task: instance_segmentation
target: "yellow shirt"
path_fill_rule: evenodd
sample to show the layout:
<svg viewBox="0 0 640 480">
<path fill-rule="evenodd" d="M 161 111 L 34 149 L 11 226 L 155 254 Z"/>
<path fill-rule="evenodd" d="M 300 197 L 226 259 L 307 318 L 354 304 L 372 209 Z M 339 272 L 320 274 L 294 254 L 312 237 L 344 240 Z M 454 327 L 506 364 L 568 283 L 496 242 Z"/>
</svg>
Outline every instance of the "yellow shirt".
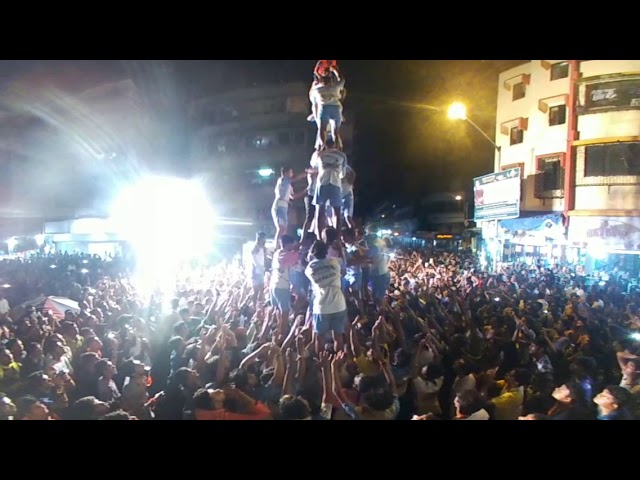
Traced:
<svg viewBox="0 0 640 480">
<path fill-rule="evenodd" d="M 505 386 L 500 396 L 496 397 L 491 400 L 495 407 L 495 420 L 517 420 L 520 415 L 522 406 L 524 399 L 524 387 L 519 387 L 515 389 L 509 389 Z"/>
<path fill-rule="evenodd" d="M 18 362 L 13 362 L 7 366 L 0 366 L 0 380 L 5 380 L 5 376 L 8 380 L 12 375 L 14 379 L 19 379 L 20 370 L 21 366 Z"/>
<path fill-rule="evenodd" d="M 360 373 L 366 376 L 377 376 L 380 370 L 378 363 L 369 359 L 366 355 L 362 354 L 355 358 L 354 361 Z"/>
<path fill-rule="evenodd" d="M 84 341 L 82 337 L 80 336 L 79 336 L 74 339 L 66 340 L 67 345 L 73 357 L 82 345 Z"/>
<path fill-rule="evenodd" d="M 366 376 L 377 376 L 381 370 L 378 362 L 370 359 L 364 353 L 359 356 L 353 359 L 358 369 L 359 373 L 360 373 Z M 380 344 L 379 347 L 383 356 L 388 360 L 390 355 L 388 347 L 386 344 Z"/>
</svg>

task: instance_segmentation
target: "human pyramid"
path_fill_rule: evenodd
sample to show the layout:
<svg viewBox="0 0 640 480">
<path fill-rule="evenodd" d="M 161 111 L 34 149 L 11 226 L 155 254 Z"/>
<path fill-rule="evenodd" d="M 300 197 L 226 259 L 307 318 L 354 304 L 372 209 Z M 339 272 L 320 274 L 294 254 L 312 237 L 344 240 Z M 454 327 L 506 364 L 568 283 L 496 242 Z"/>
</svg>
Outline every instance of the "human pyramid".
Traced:
<svg viewBox="0 0 640 480">
<path fill-rule="evenodd" d="M 312 113 L 306 120 L 317 123 L 317 133 L 314 151 L 308 169 L 295 176 L 293 169 L 287 166 L 281 169 L 281 176 L 275 185 L 275 198 L 272 207 L 272 216 L 276 230 L 275 241 L 276 245 L 288 229 L 288 211 L 290 202 L 298 198 L 305 197 L 306 218 L 302 227 L 303 238 L 307 232 L 313 232 L 318 239 L 325 226 L 332 226 L 339 231 L 343 219 L 349 228 L 353 226 L 352 220 L 354 203 L 353 188 L 355 173 L 348 164 L 340 134 L 340 126 L 344 120 L 342 103 L 346 96 L 345 79 L 339 74 L 337 60 L 319 60 L 316 65 L 313 72 L 314 79 L 309 92 Z M 308 182 L 307 190 L 295 193 L 292 184 L 306 177 Z"/>
</svg>

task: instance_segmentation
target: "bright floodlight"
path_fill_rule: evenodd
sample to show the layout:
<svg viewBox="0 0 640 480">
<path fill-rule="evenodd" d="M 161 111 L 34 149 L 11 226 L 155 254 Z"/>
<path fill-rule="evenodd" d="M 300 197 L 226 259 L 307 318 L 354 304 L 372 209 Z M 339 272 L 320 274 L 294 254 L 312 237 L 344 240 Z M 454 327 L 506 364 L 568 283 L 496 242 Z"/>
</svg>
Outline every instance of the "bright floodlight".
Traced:
<svg viewBox="0 0 640 480">
<path fill-rule="evenodd" d="M 465 120 L 467 117 L 466 112 L 466 108 L 464 104 L 457 102 L 451 105 L 448 110 L 448 117 L 453 120 Z"/>
<path fill-rule="evenodd" d="M 43 234 L 39 234 L 34 237 L 34 238 L 38 247 L 40 247 L 44 244 L 45 238 Z"/>
<path fill-rule="evenodd" d="M 459 201 L 463 198 L 459 195 L 457 195 L 456 197 L 455 195 L 455 200 L 458 201 Z"/>
<path fill-rule="evenodd" d="M 12 253 L 17 245 L 18 244 L 18 240 L 17 239 L 12 237 L 13 238 L 10 238 L 6 241 L 8 249 L 8 253 Z"/>
<path fill-rule="evenodd" d="M 203 186 L 198 181 L 163 177 L 150 177 L 122 190 L 112 207 L 112 219 L 118 231 L 132 246 L 136 254 L 136 278 L 143 289 L 170 289 L 174 287 L 175 276 L 184 262 L 209 253 L 212 247 L 214 223 L 214 215 Z"/>
<path fill-rule="evenodd" d="M 274 170 L 270 168 L 263 168 L 258 170 L 258 174 L 262 177 L 268 177 L 274 174 Z"/>
</svg>

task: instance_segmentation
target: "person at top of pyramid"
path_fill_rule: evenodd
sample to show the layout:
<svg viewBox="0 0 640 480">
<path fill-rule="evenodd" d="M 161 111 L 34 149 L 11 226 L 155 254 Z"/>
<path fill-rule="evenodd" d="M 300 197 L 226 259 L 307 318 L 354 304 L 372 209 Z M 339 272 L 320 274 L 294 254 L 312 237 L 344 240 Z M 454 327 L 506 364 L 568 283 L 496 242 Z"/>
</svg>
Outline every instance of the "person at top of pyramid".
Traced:
<svg viewBox="0 0 640 480">
<path fill-rule="evenodd" d="M 338 72 L 336 64 L 327 63 L 323 65 L 321 60 L 314 71 L 325 75 L 321 76 L 318 80 L 313 82 L 309 95 L 312 106 L 312 114 L 310 118 L 315 121 L 318 127 L 318 131 L 316 143 L 316 150 L 320 149 L 325 143 L 328 128 L 330 128 L 332 138 L 335 139 L 337 147 L 342 149 L 342 142 L 339 134 L 339 130 L 343 120 L 342 111 L 342 103 L 346 95 L 345 85 L 345 81 Z M 323 61 L 326 62 L 336 62 L 334 61 Z"/>
<path fill-rule="evenodd" d="M 319 81 L 321 77 L 331 76 L 334 72 L 339 79 L 337 60 L 319 60 L 316 64 L 314 71 L 314 80 Z"/>
</svg>

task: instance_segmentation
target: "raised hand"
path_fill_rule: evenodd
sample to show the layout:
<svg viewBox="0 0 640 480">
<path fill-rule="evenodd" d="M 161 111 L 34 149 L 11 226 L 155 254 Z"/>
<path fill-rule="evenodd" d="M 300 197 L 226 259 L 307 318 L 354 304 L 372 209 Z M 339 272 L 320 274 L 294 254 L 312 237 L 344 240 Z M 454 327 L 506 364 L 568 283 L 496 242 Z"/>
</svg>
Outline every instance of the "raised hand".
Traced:
<svg viewBox="0 0 640 480">
<path fill-rule="evenodd" d="M 320 354 L 320 360 L 321 368 L 324 370 L 328 370 L 331 366 L 331 356 L 328 352 L 324 351 Z"/>
<path fill-rule="evenodd" d="M 305 341 L 303 336 L 299 335 L 296 338 L 296 346 L 297 354 L 302 356 L 305 351 Z"/>
<path fill-rule="evenodd" d="M 289 348 L 288 348 L 286 352 L 286 356 L 287 364 L 290 366 L 294 364 L 296 359 L 296 355 L 293 349 Z"/>
<path fill-rule="evenodd" d="M 344 364 L 346 361 L 346 357 L 345 353 L 342 351 L 333 357 L 332 363 L 331 363 L 333 368 L 341 368 Z"/>
</svg>

